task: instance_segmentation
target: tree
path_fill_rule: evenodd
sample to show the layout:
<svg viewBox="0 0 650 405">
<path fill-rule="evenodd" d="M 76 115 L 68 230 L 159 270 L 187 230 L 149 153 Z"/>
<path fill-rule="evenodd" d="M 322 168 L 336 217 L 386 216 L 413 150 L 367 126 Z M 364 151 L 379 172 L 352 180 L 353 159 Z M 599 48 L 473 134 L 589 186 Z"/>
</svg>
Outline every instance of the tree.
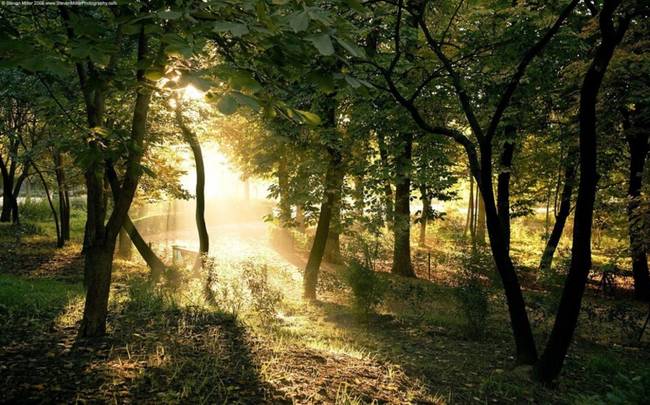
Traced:
<svg viewBox="0 0 650 405">
<path fill-rule="evenodd" d="M 580 108 L 579 112 L 580 134 L 579 150 L 580 158 L 580 177 L 574 222 L 571 262 L 560 301 L 552 331 L 544 351 L 534 368 L 535 377 L 540 381 L 549 382 L 556 378 L 560 372 L 577 323 L 582 298 L 591 265 L 591 230 L 598 177 L 597 170 L 597 151 L 596 106 L 600 87 L 615 50 L 628 28 L 634 14 L 629 10 L 619 10 L 622 0 L 605 0 L 599 15 L 601 42 L 596 49 L 593 59 L 585 75 L 580 94 Z"/>
</svg>

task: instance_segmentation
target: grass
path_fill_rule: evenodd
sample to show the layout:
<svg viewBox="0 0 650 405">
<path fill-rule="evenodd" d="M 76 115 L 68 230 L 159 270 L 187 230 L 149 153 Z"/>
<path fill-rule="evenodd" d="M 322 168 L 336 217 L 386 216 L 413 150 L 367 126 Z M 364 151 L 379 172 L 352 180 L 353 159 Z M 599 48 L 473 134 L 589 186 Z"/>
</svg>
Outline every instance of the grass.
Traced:
<svg viewBox="0 0 650 405">
<path fill-rule="evenodd" d="M 76 283 L 72 285 L 68 283 L 49 279 L 26 279 L 22 277 L 0 274 L 0 310 L 7 315 L 28 315 L 36 317 L 40 317 L 56 313 L 67 306 L 69 302 L 82 295 L 83 291 L 82 287 Z"/>
<path fill-rule="evenodd" d="M 19 255 L 25 255 L 41 271 L 14 275 L 0 273 L 0 316 L 6 325 L 0 340 L 0 362 L 14 371 L 3 374 L 3 385 L 13 387 L 8 398 L 41 399 L 45 397 L 61 402 L 84 400 L 92 402 L 123 401 L 141 402 L 328 403 L 350 404 L 395 402 L 464 403 L 635 403 L 647 398 L 650 358 L 642 345 L 626 343 L 618 333 L 619 323 L 634 321 L 629 315 L 644 308 L 625 300 L 605 300 L 589 291 L 584 303 L 600 316 L 583 314 L 562 377 L 555 388 L 533 384 L 526 369 L 513 367 L 513 347 L 504 299 L 498 287 L 489 288 L 487 332 L 480 341 L 466 336 L 463 313 L 455 296 L 454 273 L 461 264 L 458 241 L 446 238 L 446 224 L 435 232 L 433 281 L 404 279 L 384 273 L 378 274 L 387 292 L 368 313 L 361 317 L 340 270 L 331 268 L 322 274 L 318 303 L 306 303 L 300 297 L 301 268 L 281 263 L 277 258 L 257 257 L 241 263 L 217 263 L 219 299 L 211 304 L 204 299 L 205 280 L 190 277 L 180 269 L 157 287 L 144 282 L 148 270 L 137 262 L 116 260 L 110 306 L 109 337 L 98 341 L 77 340 L 75 336 L 83 307 L 83 290 L 78 281 L 82 268 L 71 269 L 77 277 L 62 277 L 60 256 L 73 255 L 73 249 L 54 253 L 54 245 L 42 243 L 49 233 L 44 223 L 38 233 L 27 227 L 18 243 L 8 227 L 0 227 L 0 243 L 11 245 L 16 258 L 4 263 L 21 263 Z M 538 283 L 541 289 L 525 290 L 528 303 L 539 302 L 539 318 L 535 327 L 537 344 L 544 342 L 552 321 L 553 295 L 547 291 L 553 280 Z M 263 268 L 269 283 L 249 284 L 245 276 L 255 275 Z M 53 262 L 31 259 L 44 256 L 59 258 Z M 28 372 L 39 367 L 49 371 L 45 374 Z M 627 318 L 612 318 L 619 313 L 628 314 Z M 624 310 L 613 312 L 623 302 Z M 80 392 L 74 381 L 86 388 Z"/>
</svg>

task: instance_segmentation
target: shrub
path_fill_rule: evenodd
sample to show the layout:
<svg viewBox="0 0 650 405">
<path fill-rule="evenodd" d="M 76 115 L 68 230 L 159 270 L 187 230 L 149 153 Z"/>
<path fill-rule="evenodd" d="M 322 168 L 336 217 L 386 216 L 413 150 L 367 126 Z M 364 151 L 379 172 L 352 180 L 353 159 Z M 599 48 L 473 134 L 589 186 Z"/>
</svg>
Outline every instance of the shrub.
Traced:
<svg viewBox="0 0 650 405">
<path fill-rule="evenodd" d="M 39 222 L 52 221 L 52 215 L 51 210 L 45 197 L 41 199 L 29 199 L 25 201 L 19 205 L 19 215 L 32 221 Z"/>
<path fill-rule="evenodd" d="M 382 303 L 387 289 L 384 281 L 374 272 L 356 260 L 352 260 L 344 272 L 344 279 L 352 290 L 353 306 L 358 312 L 364 315 L 370 314 L 376 307 Z"/>
<path fill-rule="evenodd" d="M 647 403 L 650 393 L 650 370 L 646 369 L 637 375 L 633 376 L 620 373 L 615 376 L 607 386 L 608 390 L 605 394 L 588 396 L 584 395 L 578 397 L 575 402 L 577 404 L 594 404 L 598 405 L 603 404 L 638 404 Z"/>
<path fill-rule="evenodd" d="M 388 258 L 389 254 L 385 247 L 390 245 L 386 240 L 377 233 L 365 232 L 353 232 L 347 240 L 344 250 L 344 255 L 350 261 L 354 261 L 358 263 L 362 263 L 364 267 L 372 271 L 377 271 L 377 263 Z"/>
<path fill-rule="evenodd" d="M 268 267 L 250 261 L 234 264 L 217 264 L 213 258 L 207 258 L 204 265 L 204 270 L 207 276 L 204 288 L 204 296 L 206 301 L 223 311 L 237 317 L 244 311 L 251 312 L 258 316 L 264 325 L 273 324 L 277 319 L 277 308 L 283 299 L 281 292 L 271 286 L 268 280 Z"/>
<path fill-rule="evenodd" d="M 251 301 L 250 306 L 260 318 L 264 324 L 271 324 L 277 321 L 277 308 L 283 298 L 281 293 L 277 290 L 271 287 L 268 282 L 268 268 L 266 264 L 259 266 L 251 262 L 247 262 L 243 264 L 243 277 L 247 285 L 250 295 Z"/>
<path fill-rule="evenodd" d="M 136 279 L 129 283 L 127 291 L 128 300 L 126 304 L 126 308 L 128 312 L 140 314 L 146 314 L 150 316 L 157 316 L 168 307 L 168 298 L 163 292 L 148 281 L 141 279 Z"/>
<path fill-rule="evenodd" d="M 462 313 L 465 319 L 465 332 L 469 338 L 481 339 L 485 334 L 489 312 L 489 290 L 487 284 L 489 280 L 487 277 L 494 269 L 492 258 L 483 251 L 475 249 L 473 249 L 468 253 L 464 253 L 460 270 L 457 276 L 457 286 L 454 292 Z"/>
</svg>

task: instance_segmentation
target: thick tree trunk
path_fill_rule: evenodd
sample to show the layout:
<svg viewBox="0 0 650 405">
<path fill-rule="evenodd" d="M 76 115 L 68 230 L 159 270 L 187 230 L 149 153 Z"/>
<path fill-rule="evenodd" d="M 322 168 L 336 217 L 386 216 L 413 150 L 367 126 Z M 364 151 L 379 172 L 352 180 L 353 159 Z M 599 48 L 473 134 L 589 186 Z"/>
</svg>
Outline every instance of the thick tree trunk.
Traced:
<svg viewBox="0 0 650 405">
<path fill-rule="evenodd" d="M 514 152 L 514 146 L 515 127 L 508 125 L 505 129 L 505 134 L 506 138 L 500 158 L 500 171 L 497 182 L 497 200 L 498 214 L 501 221 L 503 232 L 508 253 L 510 248 L 510 181 L 512 165 L 512 161 Z"/>
<path fill-rule="evenodd" d="M 551 269 L 554 255 L 562 235 L 566 222 L 571 210 L 571 199 L 575 182 L 576 167 L 574 163 L 570 162 L 565 165 L 564 182 L 561 195 L 560 204 L 551 233 L 547 241 L 539 266 L 540 271 L 547 271 Z"/>
<path fill-rule="evenodd" d="M 335 191 L 332 207 L 332 212 L 329 230 L 324 253 L 323 260 L 328 263 L 335 264 L 339 264 L 343 263 L 343 260 L 340 247 L 341 219 L 341 209 L 342 187 L 344 175 L 343 170 L 339 170 L 336 174 L 340 177 L 336 181 L 338 187 Z"/>
<path fill-rule="evenodd" d="M 83 317 L 79 333 L 80 337 L 93 337 L 105 334 L 108 299 L 110 288 L 113 255 L 117 236 L 126 218 L 135 194 L 141 173 L 140 163 L 142 158 L 148 113 L 152 92 L 150 85 L 145 78 L 145 72 L 142 66 L 148 53 L 144 26 L 141 26 L 138 41 L 138 67 L 136 72 L 137 88 L 133 113 L 130 141 L 133 147 L 129 150 L 124 177 L 121 183 L 118 200 L 113 205 L 113 209 L 105 226 L 104 222 L 106 215 L 104 180 L 105 174 L 105 163 L 93 162 L 87 167 L 85 173 L 87 191 L 88 229 L 91 230 L 85 258 L 85 274 L 87 282 L 87 291 Z M 85 81 L 86 73 L 83 65 L 78 64 L 77 68 L 85 100 L 89 127 L 94 128 L 103 124 L 104 99 L 105 82 L 100 82 L 91 89 Z M 88 146 L 89 152 L 101 155 L 97 145 L 91 141 Z M 69 19 L 67 8 L 61 9 L 64 20 Z"/>
<path fill-rule="evenodd" d="M 322 202 L 314 240 L 304 274 L 304 284 L 303 295 L 305 299 L 316 300 L 316 290 L 320 266 L 323 256 L 328 236 L 332 214 L 332 210 L 336 197 L 336 190 L 340 189 L 339 180 L 343 177 L 338 173 L 342 171 L 341 165 L 342 161 L 340 151 L 333 149 L 328 150 L 330 157 L 325 178 L 325 189 L 324 201 Z"/>
<path fill-rule="evenodd" d="M 92 245 L 88 247 L 85 262 L 86 267 L 91 271 L 87 272 L 89 278 L 83 317 L 79 331 L 79 335 L 83 337 L 95 337 L 104 335 L 106 331 L 106 321 L 111 280 L 113 251 L 114 247 L 114 242 L 106 241 L 106 243 L 101 245 Z"/>
<path fill-rule="evenodd" d="M 628 192 L 628 204 L 627 208 L 631 258 L 634 283 L 635 298 L 642 300 L 650 300 L 650 278 L 646 247 L 647 241 L 644 240 L 644 228 L 645 224 L 636 211 L 639 207 L 645 162 L 648 154 L 648 130 L 640 125 L 630 125 L 628 116 L 624 127 L 630 151 L 630 162 Z M 636 115 L 640 115 L 638 111 Z"/>
<path fill-rule="evenodd" d="M 429 218 L 429 214 L 431 210 L 431 199 L 428 195 L 428 193 L 426 185 L 422 185 L 420 188 L 421 197 L 422 205 L 422 212 L 420 220 L 419 246 L 426 246 L 426 231 L 427 225 Z"/>
<path fill-rule="evenodd" d="M 416 277 L 415 273 L 412 266 L 410 254 L 410 199 L 411 177 L 411 164 L 413 135 L 409 133 L 404 135 L 400 147 L 400 152 L 396 157 L 395 190 L 395 206 L 393 222 L 394 241 L 393 260 L 391 272 L 398 275 L 409 277 Z"/>
<path fill-rule="evenodd" d="M 6 175 L 3 170 L 2 178 L 3 176 L 3 201 L 2 210 L 0 214 L 0 222 L 10 222 L 11 218 L 12 210 L 14 206 L 13 195 L 13 178 L 7 174 Z"/>
<path fill-rule="evenodd" d="M 597 49 L 593 60 L 585 76 L 581 90 L 579 116 L 580 130 L 580 179 L 574 220 L 572 254 L 570 267 L 565 282 L 554 325 L 546 347 L 540 359 L 535 366 L 535 377 L 542 382 L 550 382 L 559 375 L 576 327 L 584 291 L 591 265 L 591 234 L 594 206 L 598 176 L 597 171 L 597 151 L 596 106 L 599 90 L 604 76 L 615 49 L 629 25 L 630 17 L 618 18 L 619 26 L 615 28 L 613 24 L 613 15 L 620 4 L 620 0 L 606 0 L 600 14 L 600 25 L 603 38 Z"/>
<path fill-rule="evenodd" d="M 482 195 L 476 197 L 485 202 L 485 216 L 493 258 L 503 284 L 516 347 L 516 361 L 520 364 L 533 364 L 537 359 L 537 352 L 534 339 L 526 310 L 525 303 L 517 275 L 510 257 L 505 236 L 495 202 L 492 181 L 492 150 L 490 145 L 481 145 L 481 166 L 480 175 L 476 178 Z"/>
</svg>

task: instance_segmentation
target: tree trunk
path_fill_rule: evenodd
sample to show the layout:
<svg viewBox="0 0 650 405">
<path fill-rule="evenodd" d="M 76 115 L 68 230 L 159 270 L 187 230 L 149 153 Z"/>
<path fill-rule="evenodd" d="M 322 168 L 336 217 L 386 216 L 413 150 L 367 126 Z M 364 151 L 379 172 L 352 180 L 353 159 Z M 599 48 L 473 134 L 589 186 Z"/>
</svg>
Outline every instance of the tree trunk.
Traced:
<svg viewBox="0 0 650 405">
<path fill-rule="evenodd" d="M 64 245 L 64 241 L 62 237 L 60 229 L 59 220 L 57 213 L 52 201 L 47 183 L 42 173 L 38 168 L 34 162 L 32 162 L 32 166 L 37 173 L 42 182 L 47 201 L 50 208 L 55 225 L 56 234 L 57 240 L 57 247 L 62 248 Z"/>
<path fill-rule="evenodd" d="M 127 213 L 119 233 L 119 239 L 118 252 L 120 256 L 127 259 L 131 257 L 131 246 L 129 240 L 125 237 L 128 236 L 142 258 L 144 259 L 151 271 L 150 279 L 155 282 L 159 280 L 166 266 L 153 251 L 143 238 L 132 221 Z M 107 178 L 112 191 L 114 204 L 118 202 L 119 196 L 119 183 L 117 174 L 111 164 L 106 164 L 106 170 Z"/>
<path fill-rule="evenodd" d="M 472 242 L 475 238 L 474 231 L 474 178 L 470 172 L 469 177 L 470 182 L 469 189 L 468 205 L 466 223 L 464 232 L 464 236 L 466 236 L 469 229 Z"/>
<path fill-rule="evenodd" d="M 507 249 L 509 253 L 510 245 L 510 181 L 512 165 L 512 161 L 514 152 L 514 145 L 515 127 L 508 125 L 505 129 L 505 134 L 506 138 L 500 158 L 500 171 L 497 182 L 497 200 L 498 214 L 501 222 Z"/>
<path fill-rule="evenodd" d="M 630 162 L 628 192 L 628 204 L 627 208 L 631 258 L 634 283 L 635 298 L 641 300 L 650 300 L 650 277 L 647 258 L 646 243 L 644 239 L 644 222 L 637 212 L 640 205 L 641 192 L 645 162 L 648 154 L 648 130 L 640 125 L 630 125 L 628 116 L 626 116 L 624 126 L 626 137 L 630 150 Z M 639 116 L 647 111 L 645 109 L 634 113 Z"/>
<path fill-rule="evenodd" d="M 492 181 L 492 152 L 491 145 L 481 144 L 481 167 L 480 174 L 476 178 L 481 194 L 477 199 L 484 201 L 486 222 L 492 254 L 498 272 L 502 281 L 505 294 L 516 347 L 516 361 L 520 364 L 533 364 L 537 359 L 537 352 L 519 281 L 508 251 L 505 235 L 495 202 Z"/>
<path fill-rule="evenodd" d="M 416 277 L 415 273 L 412 266 L 410 254 L 410 199 L 412 145 L 413 135 L 409 133 L 404 135 L 398 156 L 396 156 L 395 191 L 395 208 L 393 222 L 394 241 L 393 258 L 391 273 L 408 277 Z"/>
<path fill-rule="evenodd" d="M 475 230 L 476 242 L 482 245 L 485 244 L 486 234 L 486 210 L 484 198 L 481 193 L 477 193 L 476 226 L 476 232 Z"/>
<path fill-rule="evenodd" d="M 145 77 L 145 71 L 142 66 L 148 53 L 147 40 L 142 24 L 139 34 L 137 52 L 138 67 L 136 73 L 138 91 L 135 97 L 130 138 L 132 145 L 128 153 L 124 177 L 121 183 L 118 199 L 115 203 L 108 221 L 104 224 L 106 214 L 104 182 L 105 164 L 94 161 L 89 164 L 85 172 L 87 192 L 88 210 L 87 220 L 90 233 L 85 259 L 85 274 L 87 282 L 87 291 L 83 317 L 79 333 L 80 337 L 93 337 L 105 334 L 108 299 L 110 289 L 113 255 L 117 236 L 126 218 L 135 194 L 141 173 L 140 163 L 143 156 L 147 119 L 152 92 L 150 84 Z M 85 81 L 84 66 L 78 63 L 77 67 L 86 106 L 89 129 L 103 125 L 104 93 L 106 83 L 101 81 L 90 89 Z M 89 153 L 103 156 L 97 144 L 93 141 L 88 143 Z M 67 20 L 67 9 L 62 8 L 63 19 Z"/>
<path fill-rule="evenodd" d="M 394 213 L 393 194 L 390 182 L 390 176 L 388 152 L 385 140 L 385 137 L 381 131 L 377 131 L 377 136 L 380 159 L 382 165 L 384 180 L 384 196 L 385 218 L 388 228 L 392 227 Z"/>
<path fill-rule="evenodd" d="M 559 375 L 577 324 L 583 294 L 591 265 L 591 232 L 598 177 L 597 165 L 596 105 L 600 86 L 615 49 L 622 38 L 630 22 L 631 16 L 617 18 L 619 25 L 616 29 L 613 24 L 613 16 L 621 0 L 606 0 L 600 14 L 600 22 L 602 41 L 598 46 L 593 60 L 585 76 L 581 90 L 579 116 L 580 130 L 579 140 L 580 150 L 580 179 L 574 220 L 572 254 L 570 267 L 565 282 L 554 325 L 544 352 L 535 366 L 535 377 L 542 382 L 550 382 Z"/>
<path fill-rule="evenodd" d="M 564 175 L 565 179 L 561 195 L 560 206 L 556 216 L 554 225 L 545 247 L 539 266 L 540 271 L 548 271 L 552 268 L 552 263 L 556 249 L 562 236 L 564 227 L 571 210 L 571 201 L 575 180 L 576 168 L 574 162 L 568 162 L 565 166 L 565 171 Z"/>
<path fill-rule="evenodd" d="M 316 300 L 316 290 L 320 266 L 322 260 L 329 231 L 332 214 L 332 210 L 336 197 L 336 190 L 340 189 L 339 179 L 343 177 L 338 173 L 342 170 L 341 165 L 342 161 L 340 152 L 332 148 L 328 148 L 330 157 L 325 179 L 325 189 L 324 201 L 322 202 L 314 240 L 304 274 L 304 286 L 303 295 L 305 299 Z"/>
<path fill-rule="evenodd" d="M 86 268 L 88 269 L 87 274 L 89 278 L 83 317 L 79 331 L 79 335 L 83 337 L 95 337 L 104 335 L 106 331 L 106 321 L 111 280 L 112 264 L 112 259 L 114 246 L 114 242 L 106 241 L 106 243 L 101 245 L 92 245 L 88 247 L 85 262 Z"/>
<path fill-rule="evenodd" d="M 123 228 L 126 232 L 141 256 L 144 259 L 151 271 L 150 278 L 154 282 L 159 280 L 166 266 L 145 241 L 137 229 L 128 215 L 123 222 Z"/>
<path fill-rule="evenodd" d="M 8 174 L 6 170 L 3 170 L 2 176 L 3 180 L 3 201 L 2 210 L 0 214 L 0 222 L 11 222 L 11 217 L 12 209 L 14 205 L 12 188 L 13 190 L 13 178 Z"/>
<path fill-rule="evenodd" d="M 335 191 L 334 198 L 332 205 L 332 212 L 327 240 L 325 248 L 323 260 L 328 263 L 335 264 L 342 264 L 343 262 L 340 246 L 341 220 L 341 209 L 342 187 L 344 175 L 343 170 L 339 170 L 336 174 L 340 177 L 335 180 L 338 187 Z"/>
<path fill-rule="evenodd" d="M 62 156 L 59 150 L 53 152 L 53 158 L 55 166 L 55 174 L 57 182 L 58 197 L 59 203 L 59 215 L 61 226 L 61 237 L 64 242 L 70 240 L 70 210 L 69 193 L 65 177 L 65 173 L 63 167 Z"/>
<path fill-rule="evenodd" d="M 176 119 L 186 141 L 192 150 L 195 162 L 197 179 L 196 186 L 196 206 L 195 217 L 199 238 L 199 256 L 195 264 L 195 269 L 201 267 L 205 258 L 209 251 L 209 237 L 205 220 L 205 171 L 203 157 L 201 147 L 196 134 L 189 128 L 185 125 L 180 108 L 180 101 L 177 99 Z"/>
</svg>

